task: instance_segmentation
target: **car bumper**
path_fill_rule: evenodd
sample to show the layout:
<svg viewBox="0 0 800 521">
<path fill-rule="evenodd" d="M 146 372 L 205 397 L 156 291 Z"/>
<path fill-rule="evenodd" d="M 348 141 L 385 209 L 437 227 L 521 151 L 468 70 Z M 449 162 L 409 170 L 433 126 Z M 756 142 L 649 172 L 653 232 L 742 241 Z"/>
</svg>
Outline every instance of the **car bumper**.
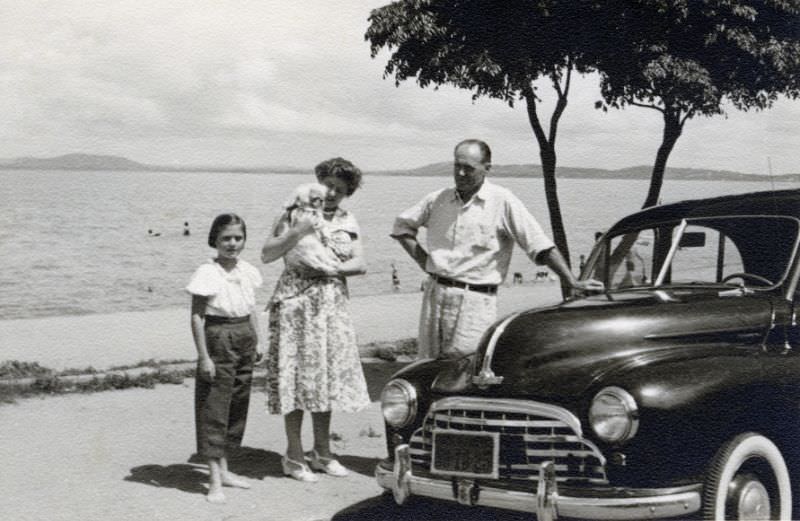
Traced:
<svg viewBox="0 0 800 521">
<path fill-rule="evenodd" d="M 375 473 L 378 484 L 385 489 L 391 490 L 397 503 L 402 504 L 411 496 L 415 495 L 454 501 L 468 505 L 483 506 L 536 513 L 538 521 L 548 521 L 561 517 L 606 520 L 651 519 L 675 517 L 684 517 L 699 510 L 701 488 L 700 484 L 664 489 L 613 489 L 614 494 L 591 495 L 591 490 L 587 490 L 585 495 L 563 495 L 559 493 L 552 465 L 544 464 L 541 469 L 536 489 L 530 492 L 516 491 L 480 486 L 474 480 L 460 479 L 454 483 L 447 480 L 412 475 L 411 462 L 407 444 L 396 447 L 394 463 L 391 469 L 381 464 L 376 467 Z"/>
</svg>

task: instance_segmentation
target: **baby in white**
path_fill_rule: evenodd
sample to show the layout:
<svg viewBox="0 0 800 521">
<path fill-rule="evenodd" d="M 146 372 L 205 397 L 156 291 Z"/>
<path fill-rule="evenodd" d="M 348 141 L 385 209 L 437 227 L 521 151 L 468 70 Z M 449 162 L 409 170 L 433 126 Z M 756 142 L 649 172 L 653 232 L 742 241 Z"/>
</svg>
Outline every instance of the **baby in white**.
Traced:
<svg viewBox="0 0 800 521">
<path fill-rule="evenodd" d="M 325 232 L 322 214 L 322 209 L 327 188 L 319 183 L 307 183 L 299 186 L 295 189 L 291 197 L 285 204 L 286 210 L 290 224 L 294 224 L 301 215 L 310 215 L 315 222 L 315 231 L 302 237 L 292 249 L 287 252 L 284 258 L 288 266 L 306 267 L 321 271 L 329 272 L 336 269 L 340 262 L 339 258 L 328 245 L 330 239 Z"/>
</svg>

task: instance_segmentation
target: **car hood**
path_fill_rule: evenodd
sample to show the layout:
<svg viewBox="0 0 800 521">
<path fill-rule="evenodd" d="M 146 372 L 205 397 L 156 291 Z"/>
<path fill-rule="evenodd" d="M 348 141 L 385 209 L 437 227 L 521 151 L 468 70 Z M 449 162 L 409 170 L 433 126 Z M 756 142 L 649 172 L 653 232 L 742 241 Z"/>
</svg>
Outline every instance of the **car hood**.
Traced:
<svg viewBox="0 0 800 521">
<path fill-rule="evenodd" d="M 715 290 L 632 292 L 602 295 L 566 302 L 554 307 L 525 311 L 498 321 L 484 338 L 471 364 L 459 364 L 440 376 L 434 383 L 435 391 L 443 393 L 472 393 L 511 397 L 558 398 L 562 400 L 580 396 L 591 386 L 613 384 L 614 375 L 654 364 L 714 356 L 750 356 L 762 343 L 771 323 L 772 306 L 768 295 Z M 479 386 L 464 374 L 469 366 L 476 375 L 481 369 L 488 350 L 491 370 L 503 382 Z M 491 353 L 492 337 L 496 342 Z"/>
</svg>

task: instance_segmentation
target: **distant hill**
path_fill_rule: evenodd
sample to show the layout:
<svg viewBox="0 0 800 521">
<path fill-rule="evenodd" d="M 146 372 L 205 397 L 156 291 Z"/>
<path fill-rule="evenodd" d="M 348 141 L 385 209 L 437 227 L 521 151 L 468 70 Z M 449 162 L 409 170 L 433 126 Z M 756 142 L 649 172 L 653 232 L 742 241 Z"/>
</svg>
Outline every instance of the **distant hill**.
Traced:
<svg viewBox="0 0 800 521">
<path fill-rule="evenodd" d="M 10 159 L 0 159 L 0 168 L 15 169 L 56 170 L 147 171 L 169 172 L 180 171 L 254 173 L 262 174 L 271 173 L 296 173 L 309 174 L 311 168 L 283 167 L 180 166 L 167 166 L 143 164 L 123 157 L 108 155 L 76 154 L 68 154 L 56 157 L 46 158 L 27 157 Z M 609 170 L 597 168 L 557 167 L 558 178 L 633 179 L 649 180 L 652 167 L 647 165 L 640 165 L 616 170 Z M 667 168 L 666 179 L 681 180 L 765 181 L 765 175 L 747 174 L 733 171 L 685 168 Z M 441 162 L 404 170 L 392 170 L 370 171 L 370 175 L 431 176 L 452 176 L 452 162 Z M 492 165 L 492 175 L 498 177 L 542 177 L 541 165 L 533 164 Z M 800 173 L 773 175 L 772 180 L 776 182 L 800 182 Z"/>
<path fill-rule="evenodd" d="M 621 169 L 612 170 L 563 166 L 557 167 L 557 178 L 590 178 L 613 179 L 650 179 L 652 167 L 647 165 L 640 165 Z M 765 175 L 753 174 L 746 174 L 734 171 L 667 167 L 666 175 L 667 179 L 698 180 L 761 181 L 765 179 Z M 408 170 L 390 170 L 372 173 L 377 174 L 415 176 L 452 176 L 453 169 L 451 161 L 431 164 Z M 510 164 L 508 165 L 493 165 L 491 170 L 492 176 L 503 177 L 542 177 L 542 170 L 540 165 L 532 164 Z M 771 178 L 776 182 L 800 182 L 800 173 L 775 175 Z"/>
<path fill-rule="evenodd" d="M 183 166 L 171 166 L 144 164 L 118 156 L 74 153 L 48 158 L 23 157 L 10 159 L 0 157 L 0 168 L 9 169 L 52 170 L 121 171 L 147 171 L 170 172 L 184 171 L 201 172 L 265 173 L 307 173 L 311 170 L 292 167 L 239 167 L 206 165 L 202 166 L 191 165 Z"/>
<path fill-rule="evenodd" d="M 132 170 L 137 171 L 154 169 L 152 167 L 122 157 L 106 155 L 95 155 L 74 153 L 50 158 L 40 158 L 26 157 L 9 160 L 0 164 L 3 168 L 22 169 L 37 169 L 90 170 Z"/>
</svg>

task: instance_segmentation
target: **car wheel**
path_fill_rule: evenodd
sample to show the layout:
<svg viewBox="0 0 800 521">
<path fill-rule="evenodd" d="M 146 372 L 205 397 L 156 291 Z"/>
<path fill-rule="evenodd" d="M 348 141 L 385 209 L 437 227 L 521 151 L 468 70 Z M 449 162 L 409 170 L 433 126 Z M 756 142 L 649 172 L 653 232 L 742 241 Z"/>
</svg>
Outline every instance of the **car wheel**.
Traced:
<svg viewBox="0 0 800 521">
<path fill-rule="evenodd" d="M 703 489 L 703 518 L 711 520 L 742 520 L 791 519 L 792 500 L 790 478 L 783 456 L 775 444 L 764 436 L 754 433 L 745 433 L 735 437 L 723 445 L 716 454 L 708 470 Z"/>
</svg>

